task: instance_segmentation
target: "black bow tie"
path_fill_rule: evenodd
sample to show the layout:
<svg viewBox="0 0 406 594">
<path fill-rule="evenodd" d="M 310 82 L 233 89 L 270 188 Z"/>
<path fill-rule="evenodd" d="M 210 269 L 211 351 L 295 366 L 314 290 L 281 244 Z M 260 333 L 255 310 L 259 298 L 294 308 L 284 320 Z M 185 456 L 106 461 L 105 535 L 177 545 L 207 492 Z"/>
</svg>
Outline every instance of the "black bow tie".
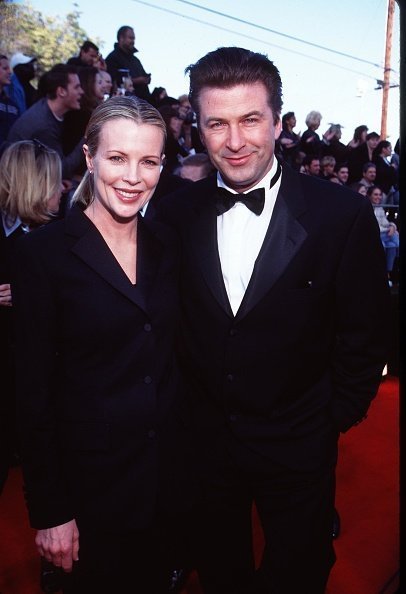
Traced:
<svg viewBox="0 0 406 594">
<path fill-rule="evenodd" d="M 257 215 L 260 215 L 263 211 L 265 199 L 265 188 L 258 188 L 246 193 L 233 193 L 222 187 L 218 187 L 215 196 L 215 204 L 217 212 L 217 215 L 222 215 L 233 207 L 236 202 L 242 202 L 250 210 Z M 270 189 L 277 181 L 281 173 L 281 167 L 279 163 L 278 164 L 277 170 L 270 183 Z"/>
</svg>

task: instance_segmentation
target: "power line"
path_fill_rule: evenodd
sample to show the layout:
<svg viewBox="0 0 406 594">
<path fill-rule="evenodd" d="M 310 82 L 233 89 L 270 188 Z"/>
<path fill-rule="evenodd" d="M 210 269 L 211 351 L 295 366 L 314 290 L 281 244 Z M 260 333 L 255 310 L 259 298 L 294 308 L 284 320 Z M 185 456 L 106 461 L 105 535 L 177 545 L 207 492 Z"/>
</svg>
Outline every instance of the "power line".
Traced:
<svg viewBox="0 0 406 594">
<path fill-rule="evenodd" d="M 188 20 L 230 33 L 255 41 L 259 42 L 271 47 L 275 47 L 282 50 L 328 65 L 362 76 L 362 77 L 371 79 L 376 81 L 376 77 L 365 74 L 365 72 L 360 72 L 313 56 L 275 44 L 273 44 L 255 37 L 220 26 L 208 22 L 203 20 L 188 16 L 166 8 L 164 8 L 142 0 L 132 0 L 135 2 L 150 7 L 154 8 L 163 12 L 175 15 Z"/>
<path fill-rule="evenodd" d="M 252 22 L 217 11 L 186 0 L 175 0 L 182 3 L 183 3 L 219 16 L 245 24 L 280 36 L 326 51 L 348 58 L 380 68 L 383 68 L 379 64 L 342 52 L 305 40 L 265 27 Z"/>
</svg>

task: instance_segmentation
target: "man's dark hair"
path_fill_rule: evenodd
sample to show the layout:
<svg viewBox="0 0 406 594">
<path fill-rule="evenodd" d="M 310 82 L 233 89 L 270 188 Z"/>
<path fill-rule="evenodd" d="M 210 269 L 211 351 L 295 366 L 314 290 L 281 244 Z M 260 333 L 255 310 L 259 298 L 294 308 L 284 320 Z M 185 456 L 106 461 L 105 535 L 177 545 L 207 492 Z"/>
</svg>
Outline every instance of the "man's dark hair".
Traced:
<svg viewBox="0 0 406 594">
<path fill-rule="evenodd" d="M 318 156 L 314 155 L 306 155 L 303 160 L 302 163 L 305 167 L 305 165 L 310 166 L 313 161 L 319 161 L 320 163 L 320 159 Z"/>
<path fill-rule="evenodd" d="M 282 85 L 280 75 L 278 70 L 266 55 L 256 53 L 246 49 L 235 47 L 222 47 L 205 55 L 194 64 L 188 66 L 185 70 L 185 74 L 190 74 L 190 85 L 189 100 L 199 120 L 199 95 L 203 88 L 229 88 L 236 85 L 262 82 L 268 91 L 268 102 L 273 112 L 275 125 L 279 120 L 282 107 Z"/>
<path fill-rule="evenodd" d="M 369 168 L 373 168 L 376 169 L 376 164 L 372 162 L 366 162 L 363 166 L 362 171 L 363 175 Z"/>
<path fill-rule="evenodd" d="M 117 34 L 117 41 L 120 41 L 120 38 L 125 34 L 127 30 L 133 30 L 133 27 L 129 26 L 122 26 L 118 29 Z"/>
<path fill-rule="evenodd" d="M 293 111 L 291 111 L 286 113 L 282 116 L 282 127 L 284 127 L 285 126 L 287 121 L 296 115 L 295 114 Z"/>
<path fill-rule="evenodd" d="M 375 132 L 371 132 L 366 135 L 366 140 L 373 139 L 371 138 L 375 138 L 379 139 L 380 137 L 381 136 L 377 133 Z"/>
<path fill-rule="evenodd" d="M 43 74 L 39 81 L 38 88 L 38 93 L 39 97 L 46 97 L 50 99 L 55 99 L 57 95 L 56 93 L 59 86 L 66 89 L 69 83 L 69 75 L 73 74 L 77 74 L 77 69 L 75 66 L 66 64 L 57 64 L 48 71 Z"/>
<path fill-rule="evenodd" d="M 99 52 L 99 48 L 94 43 L 89 40 L 86 40 L 82 45 L 80 49 L 80 52 L 83 52 L 82 51 L 86 53 L 91 49 L 95 50 L 95 51 Z"/>
</svg>

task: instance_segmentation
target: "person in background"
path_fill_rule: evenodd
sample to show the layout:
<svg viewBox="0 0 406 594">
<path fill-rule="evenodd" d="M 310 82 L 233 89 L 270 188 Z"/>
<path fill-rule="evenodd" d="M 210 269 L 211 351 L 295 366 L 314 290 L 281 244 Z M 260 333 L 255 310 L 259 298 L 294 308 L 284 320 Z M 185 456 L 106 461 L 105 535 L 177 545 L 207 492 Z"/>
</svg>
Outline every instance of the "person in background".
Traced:
<svg viewBox="0 0 406 594">
<path fill-rule="evenodd" d="M 61 569 L 62 590 L 71 594 L 138 592 L 145 594 L 167 594 L 175 546 L 190 484 L 187 475 L 187 433 L 174 354 L 174 340 L 178 322 L 178 265 L 177 244 L 172 231 L 139 215 L 155 191 L 162 163 L 166 129 L 158 112 L 148 103 L 136 98 L 114 97 L 96 107 L 87 126 L 85 146 L 87 171 L 65 218 L 19 240 L 15 256 L 13 298 L 16 313 L 17 393 L 21 439 L 21 456 L 31 525 L 37 529 L 36 545 L 40 555 Z"/>
<path fill-rule="evenodd" d="M 9 467 L 19 450 L 16 432 L 15 405 L 15 379 L 12 328 L 12 318 L 11 257 L 17 241 L 20 237 L 52 220 L 58 213 L 62 187 L 61 180 L 61 162 L 57 153 L 37 141 L 21 141 L 13 144 L 5 149 L 0 160 L 0 211 L 1 215 L 0 230 L 0 325 L 1 329 L 0 352 L 0 374 L 1 380 L 0 413 L 0 493 L 7 477 Z"/>
<path fill-rule="evenodd" d="M 384 203 L 399 205 L 399 193 L 398 189 L 399 181 L 398 167 L 395 162 L 391 163 L 392 149 L 392 144 L 388 141 L 384 140 L 379 142 L 373 153 L 373 160 L 376 166 L 376 175 L 375 184 L 380 187 L 383 193 Z"/>
<path fill-rule="evenodd" d="M 320 112 L 316 111 L 311 111 L 306 117 L 305 121 L 307 128 L 301 137 L 300 146 L 301 151 L 304 152 L 306 156 L 314 156 L 320 158 L 322 153 L 322 141 L 316 131 L 320 126 L 322 116 Z"/>
<path fill-rule="evenodd" d="M 335 171 L 336 161 L 333 156 L 324 156 L 320 161 L 320 174 L 319 174 L 322 179 L 330 181 L 332 178 L 336 176 Z"/>
<path fill-rule="evenodd" d="M 79 52 L 79 56 L 71 57 L 67 62 L 68 65 L 72 65 L 77 67 L 81 67 L 96 66 L 97 62 L 99 58 L 99 50 L 98 46 L 89 40 L 86 40 L 82 45 Z"/>
<path fill-rule="evenodd" d="M 393 222 L 389 221 L 382 205 L 383 197 L 383 193 L 380 187 L 376 186 L 372 186 L 367 189 L 367 195 L 374 209 L 375 216 L 379 225 L 380 235 L 383 247 L 385 248 L 388 279 L 389 286 L 392 287 L 392 274 L 396 257 L 398 256 L 399 246 L 399 235 L 396 224 Z"/>
<path fill-rule="evenodd" d="M 102 87 L 104 100 L 112 96 L 112 89 L 113 85 L 111 76 L 109 72 L 105 70 L 100 70 L 99 68 L 99 72 L 102 82 Z"/>
<path fill-rule="evenodd" d="M 37 99 L 37 91 L 31 83 L 36 76 L 37 58 L 28 56 L 20 52 L 13 54 L 10 60 L 10 67 L 12 70 L 11 82 L 6 91 L 12 100 L 17 104 L 20 115 L 33 105 Z"/>
<path fill-rule="evenodd" d="M 348 167 L 345 163 L 343 164 L 336 164 L 334 171 L 335 172 L 335 176 L 334 176 L 329 180 L 338 183 L 342 185 L 347 185 L 349 173 L 348 171 Z"/>
<path fill-rule="evenodd" d="M 357 148 L 366 141 L 366 136 L 368 132 L 368 127 L 365 125 L 361 125 L 357 127 L 356 127 L 354 131 L 353 137 L 347 145 L 347 147 L 351 150 Z"/>
<path fill-rule="evenodd" d="M 106 57 L 106 62 L 107 68 L 112 77 L 114 83 L 118 88 L 123 80 L 119 70 L 128 70 L 134 86 L 134 92 L 136 96 L 149 101 L 151 100 L 151 96 L 148 85 L 151 83 L 151 74 L 145 71 L 140 61 L 134 54 L 139 51 L 135 47 L 135 34 L 132 27 L 126 25 L 119 28 L 117 35 L 117 42 L 114 46 L 114 50 Z"/>
<path fill-rule="evenodd" d="M 361 179 L 357 180 L 358 181 L 354 183 L 359 183 L 363 184 L 367 188 L 371 187 L 371 186 L 375 185 L 376 173 L 376 167 L 375 163 L 371 162 L 366 162 L 363 166 L 362 171 L 362 175 Z"/>
<path fill-rule="evenodd" d="M 323 155 L 328 156 L 334 157 L 337 163 L 341 163 L 346 161 L 348 157 L 349 148 L 341 142 L 342 132 L 342 126 L 339 124 L 330 124 L 330 126 L 326 132 L 323 138 Z"/>
<path fill-rule="evenodd" d="M 363 168 L 366 163 L 373 161 L 373 153 L 380 140 L 379 134 L 375 132 L 371 132 L 365 135 L 365 142 L 360 143 L 358 147 L 354 148 L 350 151 L 348 156 L 349 178 L 349 184 L 359 181 L 362 175 Z"/>
<path fill-rule="evenodd" d="M 169 104 L 160 106 L 159 111 L 167 127 L 167 135 L 165 147 L 165 151 L 164 170 L 169 173 L 173 173 L 179 166 L 183 158 L 189 155 L 189 151 L 180 141 L 182 129 L 183 121 L 179 114 L 179 109 Z"/>
<path fill-rule="evenodd" d="M 198 153 L 187 156 L 183 159 L 181 165 L 175 172 L 178 175 L 182 178 L 190 180 L 194 182 L 207 177 L 215 172 L 215 169 L 206 153 Z"/>
<path fill-rule="evenodd" d="M 319 158 L 311 155 L 308 155 L 303 159 L 301 173 L 316 177 L 320 177 L 320 169 L 321 167 Z"/>
<path fill-rule="evenodd" d="M 296 134 L 293 130 L 296 126 L 296 118 L 294 112 L 287 112 L 282 117 L 282 130 L 278 142 L 281 158 L 287 163 L 295 169 L 298 169 L 298 161 L 302 161 L 304 159 L 298 159 L 298 154 L 300 151 L 300 143 L 301 139 L 300 134 Z"/>
<path fill-rule="evenodd" d="M 79 110 L 83 90 L 81 86 L 76 67 L 64 64 L 57 64 L 42 76 L 39 83 L 39 92 L 42 97 L 23 114 L 17 120 L 10 129 L 7 139 L 10 143 L 20 140 L 32 139 L 36 138 L 44 144 L 57 152 L 62 160 L 62 173 L 66 188 L 70 186 L 71 179 L 76 170 L 83 162 L 82 141 L 68 154 L 64 153 L 62 144 L 63 122 L 65 115 L 71 110 Z"/>
<path fill-rule="evenodd" d="M 80 110 L 71 110 L 65 115 L 63 123 L 63 132 L 62 141 L 64 154 L 70 154 L 83 140 L 88 123 L 92 113 L 97 106 L 104 101 L 104 88 L 102 76 L 100 70 L 93 66 L 89 66 L 79 69 L 79 78 L 83 94 L 80 100 Z M 69 206 L 69 202 L 84 175 L 86 171 L 86 166 L 84 158 L 80 164 L 73 173 L 71 178 L 72 186 L 62 204 L 61 215 L 63 216 Z"/>
<path fill-rule="evenodd" d="M 187 386 L 195 453 L 194 469 L 200 478 L 201 498 L 193 528 L 197 553 L 197 570 L 205 594 L 255 594 L 262 592 L 284 594 L 323 594 L 335 557 L 332 540 L 338 435 L 363 420 L 380 384 L 387 348 L 387 326 L 382 315 L 389 303 L 383 251 L 370 203 L 350 190 L 295 171 L 274 159 L 275 142 L 281 130 L 282 85 L 278 70 L 266 56 L 239 47 L 223 47 L 209 53 L 185 70 L 190 74 L 190 99 L 207 152 L 219 173 L 196 182 L 161 201 L 158 217 L 176 230 L 181 246 L 181 324 L 178 349 Z M 252 543 L 252 507 L 255 501 L 266 544 L 256 572 Z"/>
<path fill-rule="evenodd" d="M 17 104 L 13 102 L 5 91 L 5 87 L 9 85 L 11 81 L 11 71 L 9 61 L 7 56 L 0 54 L 0 154 L 3 149 L 3 144 L 6 140 L 9 132 L 12 126 L 17 119 L 19 115 Z"/>
</svg>

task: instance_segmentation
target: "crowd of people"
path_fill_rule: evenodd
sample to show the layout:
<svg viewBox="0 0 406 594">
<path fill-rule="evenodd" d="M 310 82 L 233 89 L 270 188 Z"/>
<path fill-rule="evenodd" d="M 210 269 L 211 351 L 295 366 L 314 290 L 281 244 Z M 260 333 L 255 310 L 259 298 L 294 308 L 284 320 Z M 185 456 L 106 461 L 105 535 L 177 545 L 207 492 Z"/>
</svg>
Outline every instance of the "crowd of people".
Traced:
<svg viewBox="0 0 406 594">
<path fill-rule="evenodd" d="M 0 56 L 0 265 L 0 315 L 6 331 L 2 338 L 2 377 L 7 379 L 7 397 L 2 396 L 1 490 L 13 455 L 21 456 L 29 514 L 40 556 L 63 570 L 61 581 L 64 594 L 123 591 L 133 582 L 146 594 L 166 593 L 173 568 L 196 566 L 206 594 L 229 594 L 265 592 L 323 594 L 333 562 L 334 478 L 338 435 L 362 420 L 378 387 L 385 358 L 386 332 L 381 319 L 398 254 L 399 148 L 361 124 L 348 144 L 341 143 L 342 125 L 332 123 L 320 138 L 318 131 L 323 116 L 316 110 L 307 115 L 305 133 L 295 134 L 295 112 L 282 113 L 281 82 L 277 69 L 266 57 L 238 48 L 219 48 L 189 67 L 191 94 L 172 98 L 162 86 L 150 91 L 151 78 L 136 55 L 134 28 L 122 26 L 113 50 L 104 60 L 94 42 L 84 41 L 77 55 L 45 72 L 34 87 L 37 59 L 19 52 Z M 255 500 L 267 543 L 259 571 L 254 572 L 250 539 L 251 502 Z M 16 393 L 20 438 L 13 435 Z"/>
</svg>

